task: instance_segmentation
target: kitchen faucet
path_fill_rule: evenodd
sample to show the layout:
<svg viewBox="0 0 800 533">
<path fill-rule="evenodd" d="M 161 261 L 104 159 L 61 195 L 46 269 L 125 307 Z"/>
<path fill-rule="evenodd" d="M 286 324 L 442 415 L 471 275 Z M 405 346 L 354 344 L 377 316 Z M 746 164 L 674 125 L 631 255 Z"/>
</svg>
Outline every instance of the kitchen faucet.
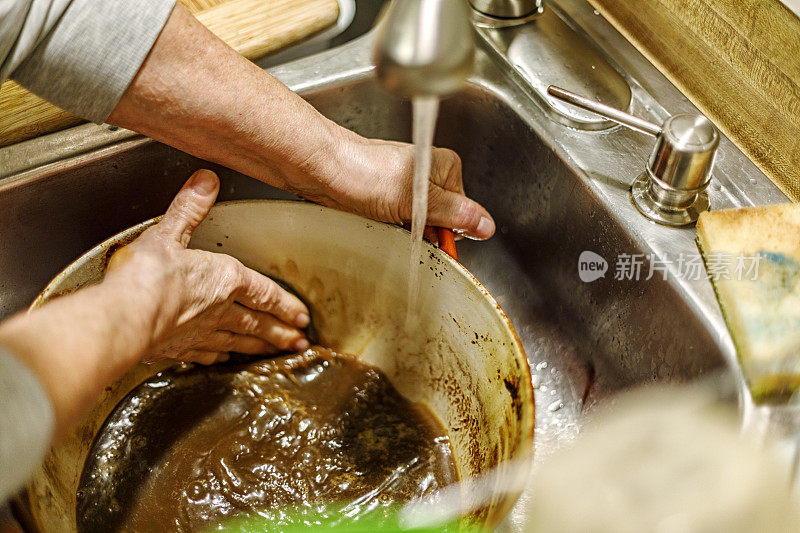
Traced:
<svg viewBox="0 0 800 533">
<path fill-rule="evenodd" d="M 405 97 L 425 95 L 443 96 L 459 90 L 471 71 L 474 55 L 474 42 L 472 22 L 499 27 L 521 24 L 542 13 L 542 0 L 395 0 L 391 4 L 379 30 L 374 51 L 374 56 L 378 77 L 385 87 Z"/>
<path fill-rule="evenodd" d="M 374 61 L 376 65 L 378 78 L 386 88 L 404 97 L 423 96 L 442 96 L 458 91 L 472 70 L 474 57 L 474 39 L 469 10 L 466 0 L 395 0 L 390 5 L 380 25 L 374 51 Z"/>
</svg>

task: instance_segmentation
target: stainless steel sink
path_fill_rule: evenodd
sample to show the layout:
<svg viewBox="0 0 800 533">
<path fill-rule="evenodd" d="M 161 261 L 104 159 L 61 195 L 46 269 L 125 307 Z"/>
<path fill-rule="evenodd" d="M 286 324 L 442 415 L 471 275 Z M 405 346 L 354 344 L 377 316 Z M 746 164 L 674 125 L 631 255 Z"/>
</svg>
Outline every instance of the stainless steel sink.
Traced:
<svg viewBox="0 0 800 533">
<path fill-rule="evenodd" d="M 584 408 L 625 388 L 649 382 L 690 380 L 717 369 L 738 375 L 733 348 L 707 280 L 682 278 L 673 264 L 666 281 L 658 274 L 645 281 L 651 260 L 697 255 L 694 230 L 660 227 L 643 218 L 628 199 L 628 184 L 642 171 L 649 149 L 648 140 L 619 128 L 596 132 L 575 130 L 551 120 L 530 93 L 484 50 L 478 54 L 477 67 L 469 87 L 443 103 L 435 142 L 455 150 L 462 156 L 466 191 L 490 210 L 497 220 L 498 234 L 487 242 L 460 241 L 460 259 L 494 294 L 513 322 L 525 346 L 533 373 L 537 404 L 536 455 L 542 458 L 577 434 Z M 163 212 L 175 192 L 195 168 L 211 166 L 223 176 L 221 200 L 244 198 L 284 198 L 289 195 L 249 178 L 131 133 L 90 125 L 48 138 L 0 150 L 3 178 L 0 182 L 0 317 L 25 307 L 56 273 L 88 248 L 122 229 Z M 323 54 L 277 68 L 274 73 L 335 121 L 366 136 L 403 140 L 410 138 L 410 107 L 376 86 L 369 61 L 371 34 Z M 632 88 L 634 113 L 659 121 L 674 112 L 694 109 L 686 99 L 582 0 L 566 0 L 559 5 L 616 63 Z M 786 199 L 730 142 L 723 138 L 711 193 L 712 208 L 782 201 Z M 592 282 L 580 281 L 577 261 L 582 251 L 592 251 L 609 262 L 606 276 Z M 616 260 L 624 254 L 642 254 L 644 260 L 641 280 L 615 279 Z"/>
<path fill-rule="evenodd" d="M 294 45 L 283 51 L 271 54 L 259 59 L 256 63 L 263 68 L 271 68 L 289 61 L 298 59 L 342 45 L 355 39 L 367 33 L 371 29 L 384 6 L 390 0 L 338 0 L 340 14 L 339 19 L 334 27 L 328 29 L 304 41 Z"/>
</svg>

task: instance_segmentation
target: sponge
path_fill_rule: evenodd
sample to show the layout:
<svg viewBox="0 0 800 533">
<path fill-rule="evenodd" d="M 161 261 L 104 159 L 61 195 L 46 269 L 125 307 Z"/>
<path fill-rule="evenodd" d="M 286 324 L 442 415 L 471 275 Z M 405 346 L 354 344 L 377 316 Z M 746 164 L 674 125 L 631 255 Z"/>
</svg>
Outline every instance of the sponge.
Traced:
<svg viewBox="0 0 800 533">
<path fill-rule="evenodd" d="M 697 224 L 698 243 L 728 327 L 735 343 L 745 377 L 755 401 L 775 403 L 786 401 L 800 386 L 800 204 L 778 204 L 768 206 L 706 212 L 702 213 Z"/>
</svg>

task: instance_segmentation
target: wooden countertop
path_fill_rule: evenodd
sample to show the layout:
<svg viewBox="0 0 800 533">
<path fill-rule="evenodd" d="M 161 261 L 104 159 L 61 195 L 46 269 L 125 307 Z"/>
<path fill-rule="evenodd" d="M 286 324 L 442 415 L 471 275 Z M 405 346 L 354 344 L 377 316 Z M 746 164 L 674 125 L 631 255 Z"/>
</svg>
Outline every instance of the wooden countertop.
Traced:
<svg viewBox="0 0 800 533">
<path fill-rule="evenodd" d="M 338 0 L 181 0 L 209 29 L 246 57 L 256 59 L 302 40 L 334 24 L 339 16 Z M 0 147 L 70 127 L 84 121 L 70 114 L 32 94 L 12 81 L 6 81 L 0 88 Z"/>
</svg>

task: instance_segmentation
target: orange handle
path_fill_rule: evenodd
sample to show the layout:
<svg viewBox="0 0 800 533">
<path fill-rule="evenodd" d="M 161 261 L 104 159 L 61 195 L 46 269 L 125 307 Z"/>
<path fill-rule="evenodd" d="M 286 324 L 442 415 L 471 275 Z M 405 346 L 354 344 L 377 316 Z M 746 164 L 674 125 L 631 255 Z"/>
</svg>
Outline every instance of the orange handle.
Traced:
<svg viewBox="0 0 800 533">
<path fill-rule="evenodd" d="M 450 229 L 439 227 L 437 227 L 437 235 L 440 249 L 449 255 L 455 260 L 458 261 L 454 235 Z"/>
</svg>

